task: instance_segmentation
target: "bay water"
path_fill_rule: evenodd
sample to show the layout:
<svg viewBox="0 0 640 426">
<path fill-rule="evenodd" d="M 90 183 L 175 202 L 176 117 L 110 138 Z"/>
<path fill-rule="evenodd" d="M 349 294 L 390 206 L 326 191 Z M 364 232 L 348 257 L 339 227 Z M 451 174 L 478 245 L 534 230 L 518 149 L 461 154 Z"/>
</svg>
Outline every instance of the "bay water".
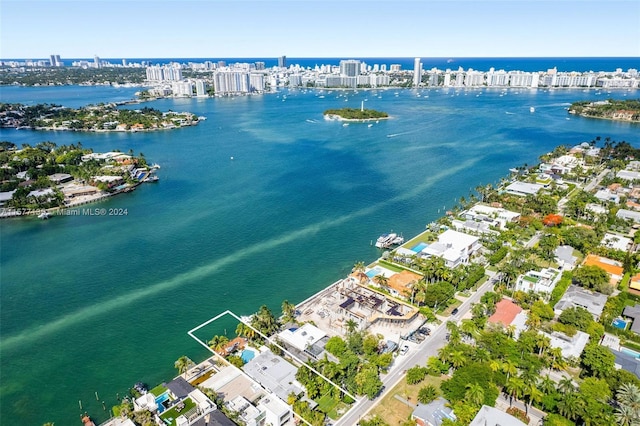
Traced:
<svg viewBox="0 0 640 426">
<path fill-rule="evenodd" d="M 444 90 L 287 90 L 263 95 L 209 99 L 166 99 L 145 104 L 161 110 L 190 111 L 208 118 L 197 126 L 171 131 L 140 133 L 81 133 L 0 129 L 0 139 L 20 144 L 49 140 L 61 144 L 80 143 L 99 152 L 113 150 L 143 152 L 150 163 L 160 163 L 159 183 L 141 185 L 137 190 L 85 208 L 126 209 L 126 216 L 56 216 L 46 221 L 30 218 L 0 220 L 0 424 L 39 425 L 49 420 L 59 425 L 79 424 L 79 414 L 86 411 L 98 422 L 109 417 L 108 409 L 138 380 L 153 385 L 170 380 L 176 373 L 172 363 L 184 354 L 199 362 L 209 354 L 186 334 L 188 330 L 228 308 L 241 316 L 253 313 L 264 303 L 279 315 L 281 301 L 299 302 L 350 272 L 355 261 L 373 262 L 381 253 L 370 244 L 381 234 L 392 230 L 410 238 L 481 185 L 498 182 L 513 167 L 538 163 L 538 157 L 560 144 L 575 145 L 601 136 L 638 145 L 639 125 L 574 117 L 565 110 L 573 100 L 639 97 L 637 90 L 626 91 L 494 89 Z M 73 106 L 132 98 L 136 89 L 100 87 L 1 88 L 0 102 L 47 102 Z M 364 102 L 365 107 L 386 111 L 392 118 L 369 124 L 325 121 L 321 112 L 329 108 L 358 107 Z M 224 331 L 231 337 L 237 323 L 228 320 L 201 331 L 202 340 Z"/>
</svg>

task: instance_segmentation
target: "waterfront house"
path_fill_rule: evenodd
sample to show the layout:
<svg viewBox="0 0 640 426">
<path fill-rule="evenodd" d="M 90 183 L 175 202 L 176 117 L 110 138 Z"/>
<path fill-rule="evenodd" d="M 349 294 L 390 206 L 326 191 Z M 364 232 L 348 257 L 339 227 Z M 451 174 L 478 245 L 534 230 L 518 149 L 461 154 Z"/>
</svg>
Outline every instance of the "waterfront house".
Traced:
<svg viewBox="0 0 640 426">
<path fill-rule="evenodd" d="M 252 359 L 242 367 L 242 370 L 250 377 L 276 396 L 285 401 L 291 393 L 296 395 L 300 395 L 304 393 L 304 388 L 296 378 L 297 368 L 283 358 L 274 354 L 270 350 L 266 349 Z"/>
<path fill-rule="evenodd" d="M 48 176 L 49 180 L 55 184 L 57 185 L 60 184 L 73 180 L 73 176 L 69 174 L 65 173 L 55 173 L 53 174 Z"/>
<path fill-rule="evenodd" d="M 472 256 L 481 248 L 478 237 L 473 236 L 453 230 L 448 230 L 438 236 L 437 242 L 429 245 L 419 253 L 424 257 L 434 256 L 443 258 L 447 267 L 453 268 L 462 264 L 467 264 Z"/>
<path fill-rule="evenodd" d="M 460 215 L 462 218 L 473 221 L 487 223 L 491 226 L 501 229 L 505 229 L 507 223 L 516 222 L 520 217 L 520 213 L 514 212 L 501 208 L 494 207 L 479 203 L 467 210 L 463 211 Z"/>
<path fill-rule="evenodd" d="M 292 348 L 296 351 L 311 357 L 316 360 L 322 358 L 322 354 L 328 338 L 325 332 L 310 323 L 304 323 L 301 327 L 297 328 L 286 329 L 278 334 L 278 337 L 288 349 Z"/>
<path fill-rule="evenodd" d="M 519 196 L 535 195 L 545 187 L 539 184 L 531 183 L 516 181 L 511 184 L 504 189 L 507 193 Z"/>
<path fill-rule="evenodd" d="M 388 280 L 388 290 L 392 295 L 396 297 L 405 298 L 410 297 L 413 287 L 423 276 L 407 270 L 404 270 L 391 276 Z"/>
</svg>

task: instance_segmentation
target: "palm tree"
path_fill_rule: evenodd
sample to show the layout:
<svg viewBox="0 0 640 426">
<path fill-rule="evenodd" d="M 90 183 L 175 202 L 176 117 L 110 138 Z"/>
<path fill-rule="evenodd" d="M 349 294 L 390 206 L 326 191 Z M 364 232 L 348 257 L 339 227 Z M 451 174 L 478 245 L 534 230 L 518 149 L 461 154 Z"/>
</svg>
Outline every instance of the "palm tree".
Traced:
<svg viewBox="0 0 640 426">
<path fill-rule="evenodd" d="M 618 425 L 623 426 L 634 426 L 638 425 L 638 414 L 636 410 L 629 406 L 624 404 L 620 404 L 616 409 L 614 415 Z"/>
<path fill-rule="evenodd" d="M 621 385 L 616 393 L 616 396 L 619 402 L 628 405 L 633 406 L 634 409 L 640 409 L 640 388 L 636 385 L 632 383 L 625 383 Z"/>
<path fill-rule="evenodd" d="M 499 360 L 493 359 L 492 359 L 489 364 L 490 369 L 494 372 L 495 372 L 502 369 L 502 365 L 504 365 Z"/>
<path fill-rule="evenodd" d="M 382 275 L 377 275 L 373 278 L 377 285 L 384 289 L 388 289 L 388 279 L 386 276 Z"/>
<path fill-rule="evenodd" d="M 528 405 L 526 405 L 526 413 L 528 416 L 528 412 L 534 402 L 539 403 L 542 399 L 544 395 L 538 388 L 535 383 L 530 383 L 528 387 L 525 390 L 528 397 Z"/>
<path fill-rule="evenodd" d="M 481 406 L 483 404 L 485 395 L 484 394 L 484 388 L 477 383 L 467 383 L 466 388 L 465 397 L 464 395 L 465 400 L 477 406 Z"/>
<path fill-rule="evenodd" d="M 526 386 L 523 380 L 516 376 L 514 376 L 507 380 L 505 388 L 510 397 L 510 407 L 512 406 L 512 402 L 514 398 L 518 400 L 523 396 Z"/>
<path fill-rule="evenodd" d="M 467 360 L 464 352 L 460 350 L 457 350 L 452 352 L 450 356 L 451 360 L 452 366 L 456 369 L 463 366 L 466 362 Z"/>
<path fill-rule="evenodd" d="M 350 318 L 350 319 L 346 321 L 345 325 L 349 334 L 353 333 L 358 327 L 358 323 L 354 320 Z"/>
<path fill-rule="evenodd" d="M 562 399 L 557 403 L 558 412 L 569 419 L 574 420 L 578 417 L 584 406 L 584 401 L 579 395 L 574 392 L 572 392 L 564 395 Z"/>
<path fill-rule="evenodd" d="M 555 382 L 549 377 L 548 373 L 545 377 L 540 380 L 539 384 L 539 388 L 544 394 L 548 395 L 556 391 L 556 387 Z"/>
<path fill-rule="evenodd" d="M 216 351 L 216 352 L 220 352 L 226 345 L 229 341 L 229 340 L 226 336 L 222 336 L 216 335 L 208 342 L 209 347 Z"/>
<path fill-rule="evenodd" d="M 283 315 L 283 322 L 288 323 L 286 322 L 291 322 L 295 321 L 295 304 L 289 302 L 288 300 L 284 300 L 281 307 Z"/>
<path fill-rule="evenodd" d="M 460 331 L 456 323 L 452 321 L 448 321 L 446 324 L 446 327 L 449 332 L 449 339 L 451 343 L 456 344 L 460 342 L 461 334 L 460 336 Z"/>
<path fill-rule="evenodd" d="M 438 392 L 436 388 L 432 385 L 428 385 L 423 387 L 419 390 L 418 396 L 417 398 L 419 402 L 423 404 L 427 404 L 435 400 L 438 396 Z"/>
<path fill-rule="evenodd" d="M 570 393 L 575 392 L 575 387 L 574 383 L 572 379 L 568 377 L 563 377 L 558 383 L 558 389 L 561 393 L 566 394 Z"/>
<path fill-rule="evenodd" d="M 191 359 L 186 356 L 182 356 L 176 360 L 174 364 L 175 368 L 179 370 L 179 374 L 182 374 L 189 370 L 191 367 L 195 366 L 195 364 Z"/>
<path fill-rule="evenodd" d="M 516 364 L 512 361 L 510 360 L 506 360 L 502 365 L 502 370 L 507 376 L 507 381 L 508 381 L 511 375 L 515 375 L 517 372 L 517 368 Z"/>
<path fill-rule="evenodd" d="M 359 273 L 360 273 L 364 272 L 366 267 L 364 262 L 363 261 L 359 261 L 355 263 L 352 269 L 352 272 Z"/>
</svg>

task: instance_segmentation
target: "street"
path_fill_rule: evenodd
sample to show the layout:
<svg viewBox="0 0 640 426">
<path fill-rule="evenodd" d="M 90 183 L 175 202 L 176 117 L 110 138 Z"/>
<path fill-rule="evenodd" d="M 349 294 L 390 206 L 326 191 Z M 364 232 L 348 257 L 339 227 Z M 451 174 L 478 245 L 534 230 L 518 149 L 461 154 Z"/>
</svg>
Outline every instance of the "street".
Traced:
<svg viewBox="0 0 640 426">
<path fill-rule="evenodd" d="M 405 355 L 398 355 L 389 373 L 381 377 L 384 386 L 384 390 L 376 399 L 372 401 L 365 397 L 357 401 L 350 410 L 335 423 L 336 426 L 342 425 L 346 426 L 354 425 L 372 409 L 388 392 L 392 390 L 399 381 L 404 379 L 406 370 L 417 365 L 426 366 L 427 359 L 433 356 L 437 355 L 438 350 L 447 344 L 446 337 L 446 320 L 436 327 L 432 327 L 432 334 L 419 344 L 406 343 L 410 348 L 409 352 Z M 494 287 L 494 272 L 487 271 L 489 278 L 478 290 L 458 307 L 458 313 L 454 316 L 452 316 L 448 319 L 457 322 L 470 310 L 472 305 L 480 300 L 481 296 Z"/>
</svg>

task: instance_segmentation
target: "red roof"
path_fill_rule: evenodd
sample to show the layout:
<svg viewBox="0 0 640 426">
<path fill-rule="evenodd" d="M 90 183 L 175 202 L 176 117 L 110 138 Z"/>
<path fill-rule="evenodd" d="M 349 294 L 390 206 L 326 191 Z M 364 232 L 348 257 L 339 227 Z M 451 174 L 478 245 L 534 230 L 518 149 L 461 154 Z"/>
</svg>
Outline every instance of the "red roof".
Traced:
<svg viewBox="0 0 640 426">
<path fill-rule="evenodd" d="M 498 323 L 502 323 L 506 327 L 510 325 L 518 314 L 522 311 L 522 308 L 517 305 L 510 300 L 506 299 L 502 299 L 501 301 L 496 304 L 496 310 L 494 314 L 488 319 L 489 322 L 497 324 Z"/>
</svg>

